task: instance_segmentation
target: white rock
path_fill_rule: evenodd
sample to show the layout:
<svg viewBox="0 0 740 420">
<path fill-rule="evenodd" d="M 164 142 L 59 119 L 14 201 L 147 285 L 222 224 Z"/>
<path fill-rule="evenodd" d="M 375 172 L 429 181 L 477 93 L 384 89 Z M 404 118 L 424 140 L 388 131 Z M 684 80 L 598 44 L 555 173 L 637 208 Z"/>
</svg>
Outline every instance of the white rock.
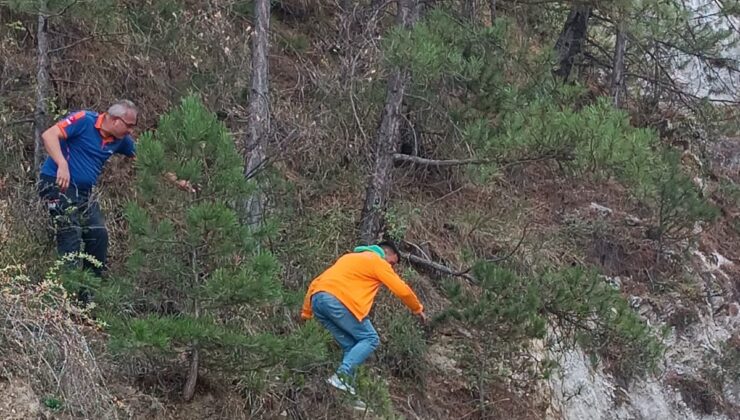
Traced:
<svg viewBox="0 0 740 420">
<path fill-rule="evenodd" d="M 601 214 L 603 216 L 607 216 L 612 214 L 613 210 L 607 207 L 600 205 L 596 203 L 592 202 L 590 205 L 590 209 L 594 210 Z"/>
</svg>

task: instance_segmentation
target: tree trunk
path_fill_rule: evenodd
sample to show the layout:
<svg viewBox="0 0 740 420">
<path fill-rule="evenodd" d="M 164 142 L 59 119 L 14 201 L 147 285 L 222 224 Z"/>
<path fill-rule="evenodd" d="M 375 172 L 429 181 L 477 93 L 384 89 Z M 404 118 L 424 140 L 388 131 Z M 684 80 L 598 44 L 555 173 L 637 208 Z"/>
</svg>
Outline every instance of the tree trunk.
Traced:
<svg viewBox="0 0 740 420">
<path fill-rule="evenodd" d="M 496 9 L 497 7 L 497 0 L 490 0 L 489 3 L 490 12 L 491 16 L 491 22 L 493 23 L 495 21 L 497 13 Z"/>
<path fill-rule="evenodd" d="M 407 70 L 403 68 L 396 68 L 388 80 L 385 106 L 382 114 L 380 127 L 377 133 L 374 157 L 374 167 L 367 187 L 365 200 L 362 212 L 360 231 L 360 238 L 365 244 L 374 242 L 379 238 L 383 217 L 386 209 L 392 181 L 393 155 L 398 147 L 400 137 L 401 111 L 405 90 L 409 75 Z M 417 0 L 398 0 L 397 24 L 409 29 L 415 21 Z"/>
<path fill-rule="evenodd" d="M 472 23 L 476 23 L 477 9 L 477 0 L 464 0 L 464 14 L 467 19 Z"/>
<path fill-rule="evenodd" d="M 620 21 L 617 27 L 616 42 L 613 63 L 613 68 L 611 84 L 611 95 L 613 99 L 613 102 L 616 107 L 621 107 L 622 102 L 626 87 L 624 83 L 625 73 L 625 56 L 627 40 L 625 25 L 623 21 Z"/>
<path fill-rule="evenodd" d="M 249 130 L 245 150 L 246 156 L 245 177 L 250 178 L 264 166 L 266 158 L 265 149 L 270 133 L 268 62 L 270 6 L 270 0 L 256 0 L 254 4 L 255 28 L 252 37 L 252 70 L 251 91 L 249 107 Z M 245 220 L 248 225 L 253 226 L 260 224 L 263 217 L 265 202 L 264 192 L 259 188 L 246 199 L 245 210 Z"/>
<path fill-rule="evenodd" d="M 41 135 L 48 127 L 47 103 L 49 98 L 49 51 L 48 28 L 48 13 L 46 0 L 39 0 L 38 22 L 37 35 L 37 67 L 36 94 L 36 101 L 34 115 L 34 166 L 37 170 L 46 158 L 46 154 Z"/>
<path fill-rule="evenodd" d="M 588 24 L 592 9 L 589 5 L 574 4 L 572 8 L 556 43 L 555 47 L 558 57 L 557 67 L 554 69 L 553 73 L 564 81 L 567 81 L 572 69 L 575 57 L 581 52 L 583 42 L 586 38 L 588 30 Z"/>
<path fill-rule="evenodd" d="M 185 401 L 189 401 L 193 398 L 198 377 L 199 363 L 199 351 L 197 345 L 193 344 L 191 347 L 190 368 L 189 369 L 187 379 L 183 391 L 183 398 Z"/>
<path fill-rule="evenodd" d="M 189 401 L 193 398 L 198 377 L 199 365 L 199 351 L 197 341 L 194 340 L 189 343 L 190 353 L 190 366 L 188 370 L 187 378 L 183 390 L 183 398 L 185 401 Z M 192 288 L 195 289 L 199 284 L 200 277 L 199 272 L 200 272 L 198 262 L 198 252 L 194 249 L 191 254 L 192 284 Z M 194 319 L 198 319 L 200 315 L 200 305 L 197 297 L 192 300 L 192 313 Z"/>
</svg>

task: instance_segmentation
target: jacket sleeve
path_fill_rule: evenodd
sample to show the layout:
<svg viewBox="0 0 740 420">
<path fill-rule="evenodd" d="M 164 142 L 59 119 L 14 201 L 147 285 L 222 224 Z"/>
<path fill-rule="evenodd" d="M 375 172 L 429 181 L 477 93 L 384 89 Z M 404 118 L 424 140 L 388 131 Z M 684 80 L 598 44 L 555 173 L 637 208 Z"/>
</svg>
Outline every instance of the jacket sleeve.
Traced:
<svg viewBox="0 0 740 420">
<path fill-rule="evenodd" d="M 309 288 L 304 298 L 303 307 L 302 305 L 301 314 L 301 318 L 305 320 L 310 319 L 314 316 L 313 315 L 311 307 L 311 289 L 309 285 Z"/>
<path fill-rule="evenodd" d="M 69 115 L 62 120 L 56 123 L 56 126 L 60 128 L 64 140 L 75 137 L 82 132 L 86 124 L 86 111 L 80 111 Z"/>
<path fill-rule="evenodd" d="M 390 291 L 395 295 L 410 309 L 413 314 L 418 314 L 423 312 L 423 306 L 411 288 L 400 278 L 389 264 L 383 260 L 382 260 L 375 264 L 375 274 L 380 281 L 387 286 Z"/>
</svg>

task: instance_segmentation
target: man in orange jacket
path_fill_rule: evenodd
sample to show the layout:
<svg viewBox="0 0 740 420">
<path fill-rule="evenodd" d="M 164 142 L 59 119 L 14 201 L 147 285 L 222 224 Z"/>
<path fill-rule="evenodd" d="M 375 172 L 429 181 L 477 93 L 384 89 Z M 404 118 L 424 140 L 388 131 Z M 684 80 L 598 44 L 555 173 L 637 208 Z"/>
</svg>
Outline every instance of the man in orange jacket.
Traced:
<svg viewBox="0 0 740 420">
<path fill-rule="evenodd" d="M 380 285 L 385 285 L 416 315 L 425 323 L 426 319 L 423 306 L 412 290 L 394 271 L 393 267 L 399 260 L 399 252 L 392 242 L 383 242 L 377 245 L 356 247 L 353 253 L 343 255 L 329 268 L 311 282 L 304 300 L 301 316 L 305 320 L 314 317 L 330 332 L 343 350 L 343 360 L 336 372 L 326 381 L 332 386 L 355 395 L 355 391 L 351 384 L 355 369 L 369 357 L 379 344 L 379 338 L 368 316 Z"/>
</svg>

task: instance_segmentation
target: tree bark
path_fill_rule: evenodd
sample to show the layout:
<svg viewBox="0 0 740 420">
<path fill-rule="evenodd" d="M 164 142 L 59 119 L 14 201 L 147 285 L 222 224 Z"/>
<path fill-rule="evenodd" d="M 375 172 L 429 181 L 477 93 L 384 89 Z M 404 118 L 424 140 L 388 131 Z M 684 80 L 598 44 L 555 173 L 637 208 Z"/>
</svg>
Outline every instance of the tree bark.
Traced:
<svg viewBox="0 0 740 420">
<path fill-rule="evenodd" d="M 255 28 L 252 37 L 252 58 L 251 91 L 249 107 L 249 127 L 245 150 L 246 155 L 245 176 L 250 179 L 263 166 L 266 160 L 265 151 L 270 132 L 268 53 L 269 47 L 270 0 L 256 0 L 254 4 Z M 246 199 L 245 208 L 245 219 L 247 224 L 251 226 L 259 225 L 263 218 L 265 202 L 265 196 L 259 187 Z"/>
<path fill-rule="evenodd" d="M 186 382 L 183 388 L 183 398 L 185 401 L 189 401 L 193 398 L 198 377 L 199 367 L 199 351 L 197 341 L 194 340 L 189 343 L 190 353 L 190 365 L 188 371 Z M 199 284 L 200 274 L 199 276 L 198 253 L 195 249 L 191 254 L 192 284 L 192 288 L 195 289 Z M 192 303 L 192 308 L 193 318 L 198 319 L 200 315 L 200 305 L 197 297 L 194 297 Z"/>
<path fill-rule="evenodd" d="M 557 67 L 552 72 L 564 81 L 567 81 L 572 69 L 575 57 L 580 53 L 588 31 L 588 24 L 592 9 L 590 5 L 574 4 L 572 8 L 556 43 L 555 48 L 557 53 L 558 59 Z"/>
<path fill-rule="evenodd" d="M 477 0 L 464 0 L 464 13 L 466 18 L 472 23 L 476 23 L 477 19 L 476 20 L 477 12 Z"/>
<path fill-rule="evenodd" d="M 491 16 L 491 23 L 493 23 L 495 21 L 497 13 L 497 0 L 490 0 L 489 3 L 490 12 Z"/>
<path fill-rule="evenodd" d="M 48 27 L 48 12 L 46 0 L 39 0 L 39 9 L 37 19 L 37 51 L 36 100 L 34 114 L 34 167 L 38 169 L 46 157 L 46 153 L 43 145 L 42 134 L 47 128 L 49 123 L 48 118 L 47 104 L 49 97 L 49 88 L 50 84 L 49 69 L 49 50 Z"/>
<path fill-rule="evenodd" d="M 626 87 L 624 83 L 625 75 L 625 56 L 627 41 L 626 30 L 624 22 L 620 21 L 618 24 L 617 29 L 613 66 L 611 85 L 611 95 L 613 99 L 613 102 L 616 107 L 621 107 Z"/>
<path fill-rule="evenodd" d="M 388 80 L 385 106 L 382 114 L 380 127 L 377 133 L 374 155 L 374 167 L 368 183 L 361 219 L 360 234 L 360 240 L 366 243 L 375 242 L 379 238 L 382 222 L 387 205 L 392 182 L 393 154 L 397 150 L 400 138 L 401 110 L 405 91 L 409 75 L 407 70 L 403 68 L 396 68 Z M 397 24 L 409 29 L 415 21 L 418 0 L 397 0 Z"/>
<path fill-rule="evenodd" d="M 199 363 L 199 351 L 196 345 L 194 343 L 191 347 L 190 367 L 189 369 L 187 379 L 184 387 L 183 394 L 183 398 L 185 401 L 189 401 L 193 398 L 198 377 Z"/>
</svg>

